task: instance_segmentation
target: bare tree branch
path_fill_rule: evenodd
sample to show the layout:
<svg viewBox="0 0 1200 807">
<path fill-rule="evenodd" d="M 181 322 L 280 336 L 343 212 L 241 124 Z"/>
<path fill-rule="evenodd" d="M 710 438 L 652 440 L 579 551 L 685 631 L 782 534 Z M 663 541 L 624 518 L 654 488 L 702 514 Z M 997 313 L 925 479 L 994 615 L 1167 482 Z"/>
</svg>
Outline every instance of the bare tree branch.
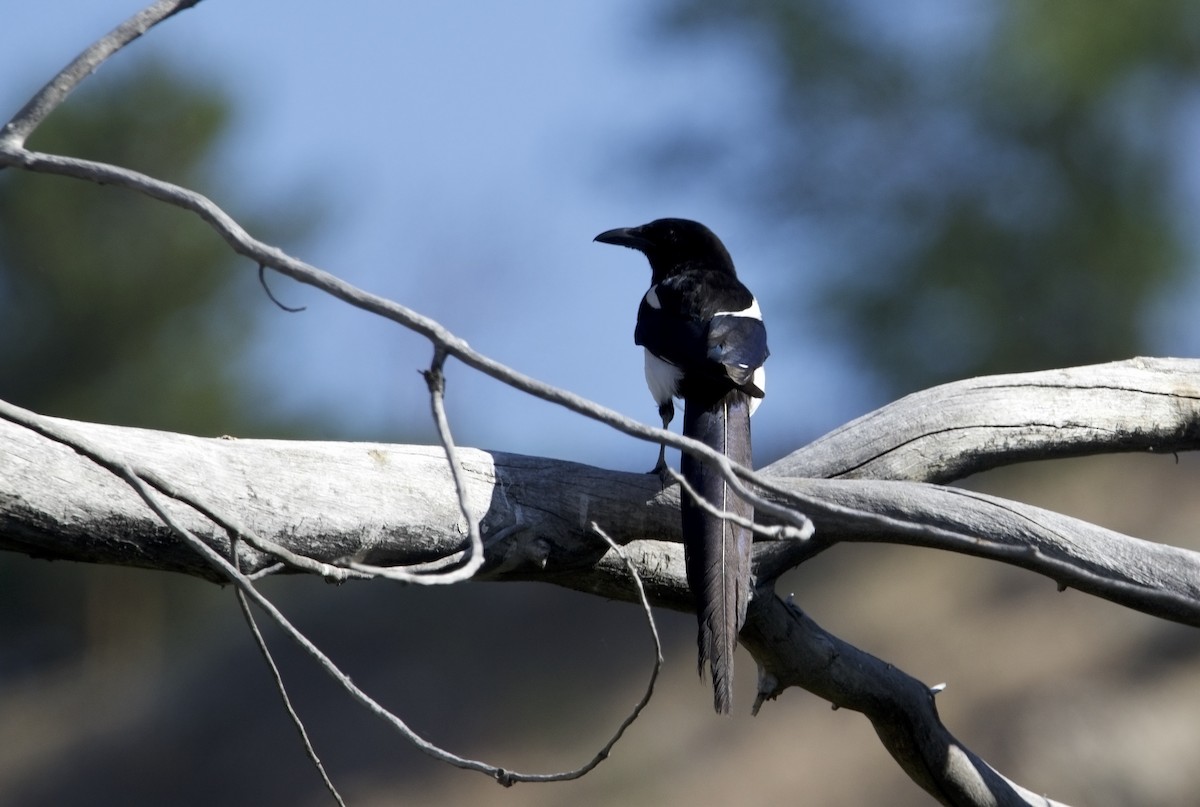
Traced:
<svg viewBox="0 0 1200 807">
<path fill-rule="evenodd" d="M 511 387 L 604 424 L 629 435 L 656 444 L 663 443 L 701 458 L 720 469 L 740 493 L 767 509 L 774 505 L 757 497 L 737 477 L 771 491 L 771 481 L 729 461 L 727 457 L 699 441 L 629 418 L 614 410 L 524 374 L 476 350 L 439 323 L 400 304 L 365 291 L 251 237 L 235 220 L 202 194 L 130 170 L 92 161 L 33 152 L 0 141 L 0 165 L 16 165 L 32 171 L 68 176 L 101 184 L 121 186 L 196 213 L 230 244 L 232 250 L 251 259 L 257 266 L 268 266 L 296 280 L 319 289 L 355 307 L 388 319 L 427 338 L 438 350 Z M 800 511 L 789 516 L 802 525 L 804 516 Z M 787 497 L 787 491 L 774 488 L 775 495 Z"/>
<path fill-rule="evenodd" d="M 291 721 L 297 730 L 305 752 L 318 772 L 325 787 L 340 807 L 346 807 L 345 801 L 330 777 L 313 744 L 303 721 L 294 707 L 278 666 L 259 628 L 245 594 L 239 589 L 235 589 L 239 608 L 254 640 L 255 644 L 268 668 L 273 682 Z M 235 548 L 231 560 L 234 568 L 239 572 Z"/>
<path fill-rule="evenodd" d="M 429 756 L 459 768 L 485 773 L 506 786 L 519 782 L 544 782 L 574 779 L 584 775 L 607 758 L 612 748 L 648 703 L 662 662 L 661 647 L 649 604 L 635 565 L 629 562 L 621 550 L 593 523 L 590 527 L 621 559 L 642 602 L 655 644 L 655 661 L 647 691 L 620 725 L 611 739 L 592 759 L 579 768 L 547 774 L 513 772 L 487 763 L 458 756 L 426 740 L 414 731 L 399 717 L 385 708 L 359 687 L 257 590 L 252 581 L 241 570 L 236 541 L 229 540 L 231 562 L 198 535 L 172 510 L 146 475 L 117 452 L 111 454 L 85 435 L 86 430 L 65 426 L 66 422 L 40 418 L 4 402 L 0 408 L 0 416 L 7 422 L 26 421 L 33 432 L 76 453 L 79 457 L 107 471 L 108 478 L 118 478 L 128 485 L 161 523 L 165 526 L 216 573 L 216 580 L 233 582 L 240 596 L 260 608 L 358 702 L 374 715 L 393 727 L 410 743 Z M 301 725 L 300 730 L 311 757 L 323 777 L 328 781 L 321 763 L 307 741 L 307 734 Z M 274 665 L 264 645 L 260 644 L 273 671 Z M 340 802 L 340 795 L 330 786 L 333 796 Z M 300 724 L 289 703 L 288 712 Z M 201 516 L 197 510 L 183 510 Z M 7 531 L 0 524 L 0 536 Z M 211 523 L 202 517 L 201 523 Z"/>
<path fill-rule="evenodd" d="M 429 585 L 453 584 L 471 579 L 483 564 L 484 557 L 480 526 L 465 492 L 465 485 L 444 406 L 445 381 L 443 371 L 446 355 L 439 349 L 435 349 L 432 365 L 424 374 L 429 390 L 432 414 L 453 480 L 460 511 L 466 524 L 468 546 L 465 556 L 465 562 L 443 570 L 440 563 L 432 570 L 429 564 L 419 564 L 410 567 L 373 565 L 350 559 L 346 565 L 355 571 L 396 581 Z M 453 562 L 458 564 L 461 560 L 456 556 Z"/>
<path fill-rule="evenodd" d="M 1165 616 L 1194 624 L 1198 554 L 1123 536 L 1083 522 L 1016 503 L 931 485 L 863 480 L 787 480 L 813 498 L 830 502 L 829 512 L 815 513 L 819 540 L 893 540 L 945 548 L 1019 563 L 1061 579 L 1073 573 L 1076 586 L 1088 591 L 1087 576 L 1095 577 L 1094 593 L 1152 612 L 1139 598 L 1158 595 L 1185 606 L 1176 614 L 1162 607 Z M 564 463 L 463 450 L 469 500 L 491 499 L 483 524 L 502 529 L 524 503 L 539 502 L 538 517 L 488 547 L 483 576 L 489 579 L 542 579 L 581 590 L 628 598 L 628 575 L 612 553 L 599 556 L 588 549 L 579 514 L 618 514 L 630 560 L 646 574 L 648 594 L 659 604 L 686 610 L 688 599 L 679 546 L 661 539 L 677 540 L 676 493 L 658 491 L 658 481 L 641 474 L 621 474 Z M 881 739 L 913 779 L 946 804 L 1052 804 L 1007 782 L 954 739 L 941 724 L 927 689 L 888 665 L 827 634 L 804 616 L 767 595 L 758 597 L 742 639 L 763 668 L 763 697 L 771 697 L 787 686 L 799 685 L 845 708 L 861 711 L 871 719 Z M 392 488 L 394 475 L 409 480 L 435 478 L 448 491 L 445 468 L 435 450 L 408 447 L 209 440 L 95 425 L 85 427 L 137 457 L 151 457 L 150 444 L 172 447 L 186 459 L 170 472 L 186 477 L 189 466 L 206 477 L 212 491 L 225 489 L 223 464 L 258 479 L 263 491 L 280 489 L 271 469 L 288 468 L 304 502 L 312 484 L 305 476 L 328 478 L 331 466 L 346 489 L 326 491 L 340 500 L 349 490 L 363 488 L 364 515 L 386 499 L 380 489 Z M 347 538 L 317 523 L 311 536 L 295 530 L 311 518 L 284 494 L 280 501 L 263 503 L 267 511 L 288 513 L 274 528 L 258 525 L 265 534 L 297 549 L 307 543 L 321 557 L 318 534 L 344 552 Z M 21 429 L 1 434 L 15 467 L 35 468 L 48 479 L 30 482 L 30 491 L 41 491 L 50 477 L 78 490 L 77 475 L 51 457 L 29 455 L 21 448 Z M 417 545 L 417 526 L 442 523 L 436 514 L 408 513 L 412 523 L 383 544 L 371 541 L 374 550 L 410 557 L 403 547 Z M 855 514 L 870 507 L 896 527 L 891 533 L 865 532 Z M 105 523 L 132 527 L 129 513 L 114 518 L 100 509 L 92 514 L 99 530 Z M 76 502 L 88 511 L 115 497 L 100 490 L 95 497 L 77 496 Z M 428 498 L 435 511 L 458 512 L 448 492 L 442 502 Z M 459 531 L 448 528 L 441 544 L 453 547 L 461 538 Z M 0 536 L 12 533 L 8 521 L 0 521 Z M 1012 558 L 997 553 L 1004 545 L 1016 550 Z M 353 517 L 355 504 L 347 499 L 342 508 Z M 778 542 L 765 542 L 755 548 L 769 552 Z M 222 460 L 203 456 L 209 450 L 226 455 Z M 1036 554 L 1022 548 L 1047 542 Z M 370 458 L 357 469 L 352 457 Z M 1052 559 L 1050 552 L 1077 552 Z M 67 455 L 68 464 L 87 465 Z M 353 518 L 360 534 L 363 519 Z"/>
<path fill-rule="evenodd" d="M 795 477 L 892 479 L 944 483 L 995 467 L 1025 461 L 1119 452 L 1144 451 L 1167 453 L 1200 449 L 1200 363 L 1193 359 L 1139 358 L 1103 365 L 969 379 L 919 391 L 842 426 L 772 465 L 766 473 Z"/>
<path fill-rule="evenodd" d="M 1070 587 L 1164 619 L 1200 627 L 1200 553 L 1125 535 L 1084 521 L 1030 505 L 960 489 L 925 484 L 869 480 L 793 480 L 789 483 L 806 492 L 807 496 L 831 503 L 828 508 L 813 512 L 819 542 L 885 542 L 941 549 L 998 561 L 1035 571 L 1055 580 L 1060 589 Z M 869 508 L 879 516 L 879 523 L 867 525 L 858 513 Z"/>
<path fill-rule="evenodd" d="M 137 13 L 83 51 L 27 102 L 0 131 L 0 143 L 19 149 L 47 116 L 63 102 L 80 83 L 110 57 L 154 26 L 177 13 L 195 6 L 200 0 L 158 0 L 150 6 Z"/>
<path fill-rule="evenodd" d="M 590 530 L 604 541 L 616 555 L 627 570 L 650 629 L 655 651 L 655 661 L 643 696 L 607 742 L 588 763 L 572 771 L 542 775 L 522 775 L 520 779 L 508 781 L 501 779 L 501 784 L 511 784 L 515 781 L 544 782 L 573 780 L 584 776 L 606 759 L 625 732 L 637 719 L 653 697 L 654 690 L 663 662 L 662 646 L 648 596 L 636 566 L 617 543 L 597 523 L 593 522 L 589 525 Z"/>
<path fill-rule="evenodd" d="M 761 665 L 760 701 L 794 684 L 868 716 L 886 747 L 914 780 L 944 804 L 1051 804 L 1004 779 L 955 740 L 940 723 L 929 688 L 823 631 L 794 607 L 769 594 L 778 573 L 838 540 L 895 541 L 962 552 L 1027 567 L 1072 587 L 1169 619 L 1200 625 L 1200 555 L 1129 537 L 1026 505 L 914 482 L 943 482 L 1011 461 L 1112 451 L 1192 449 L 1200 438 L 1200 362 L 1156 359 L 962 382 L 918 393 L 848 425 L 757 475 L 701 444 L 637 421 L 515 371 L 475 350 L 432 319 L 342 281 L 252 237 L 222 209 L 201 194 L 121 167 L 27 150 L 24 141 L 89 73 L 153 25 L 196 2 L 160 0 L 87 49 L 27 103 L 0 133 L 0 164 L 123 187 L 196 213 L 239 254 L 427 337 L 436 352 L 429 387 L 444 451 L 398 446 L 210 440 L 49 419 L 0 402 L 0 548 L 38 556 L 137 565 L 231 581 L 315 657 L 358 700 L 427 752 L 458 766 L 486 772 L 502 782 L 572 778 L 598 765 L 651 695 L 657 664 L 645 697 L 593 761 L 577 770 L 544 776 L 515 774 L 433 748 L 356 687 L 255 589 L 252 578 L 286 567 L 346 578 L 397 566 L 433 578 L 537 579 L 609 596 L 645 598 L 676 609 L 690 607 L 678 541 L 677 491 L 660 492 L 657 480 L 572 464 L 455 449 L 441 407 L 440 368 L 447 355 L 510 386 L 647 441 L 674 446 L 716 464 L 747 498 L 804 534 L 817 527 L 812 541 L 760 542 L 755 559 L 760 589 L 742 638 Z M 608 549 L 595 544 L 596 523 L 610 525 L 616 541 Z M 203 503 L 188 491 L 206 489 Z"/>
<path fill-rule="evenodd" d="M 162 474 L 203 476 L 218 507 L 239 505 L 224 498 L 253 478 L 253 497 L 242 495 L 241 509 L 262 508 L 242 518 L 268 537 L 297 551 L 306 546 L 317 557 L 345 552 L 357 535 L 365 547 L 410 560 L 419 530 L 444 523 L 437 513 L 460 514 L 444 462 L 436 449 L 359 444 L 324 444 L 215 440 L 89 424 L 72 424 L 113 452 Z M 483 579 L 539 579 L 582 590 L 630 599 L 629 573 L 614 551 L 599 552 L 582 520 L 609 517 L 620 527 L 630 563 L 646 576 L 646 593 L 654 602 L 683 610 L 690 605 L 679 544 L 660 539 L 678 540 L 677 496 L 659 491 L 659 482 L 642 474 L 621 474 L 564 463 L 462 450 L 469 501 L 492 500 L 483 519 L 486 533 L 498 527 L 523 504 L 539 503 L 537 518 L 499 542 L 487 542 Z M 931 704 L 915 709 L 914 691 L 929 691 L 891 666 L 838 640 L 764 591 L 753 607 L 742 639 L 761 665 L 763 697 L 772 697 L 787 686 L 799 685 L 846 708 L 864 712 L 874 722 L 885 744 L 917 782 L 948 804 L 1020 803 L 1047 804 L 1009 784 L 960 745 L 941 725 Z M 30 518 L 30 510 L 52 500 L 68 504 L 84 521 L 61 525 L 63 533 L 97 531 L 96 542 L 105 547 L 104 530 L 139 547 L 168 549 L 167 543 L 142 541 L 139 531 L 157 529 L 160 522 L 121 500 L 121 485 L 98 472 L 99 488 L 83 482 L 91 463 L 23 428 L 0 429 L 0 441 L 9 448 L 0 467 L 0 478 L 14 480 L 17 492 L 0 507 L 0 536 L 24 535 L 19 547 L 30 552 L 40 531 L 60 532 L 45 516 Z M 848 489 L 933 490 L 948 496 L 958 492 L 926 485 L 840 480 L 807 480 L 827 487 L 807 491 L 837 501 Z M 399 532 L 372 537 L 370 517 L 390 521 L 388 490 L 397 495 L 396 512 L 406 512 L 424 500 L 427 509 L 395 518 Z M 329 511 L 329 499 L 340 500 L 344 534 L 318 514 Z M 461 532 L 450 522 L 438 544 L 452 548 L 461 542 Z M 419 496 L 404 500 L 398 478 L 422 487 Z M 818 535 L 842 529 L 837 523 L 817 518 Z M 192 513 L 173 516 L 180 529 L 191 518 L 210 523 Z M 292 491 L 276 476 L 281 468 L 287 469 Z M 250 553 L 251 563 L 270 564 L 271 558 Z M 54 481 L 76 492 L 73 499 L 53 487 Z M 1182 553 L 1180 559 L 1196 566 L 1195 553 Z M 34 443 L 56 450 L 31 453 Z M 154 457 L 156 447 L 174 455 Z M 1136 541 L 1112 533 L 1113 541 Z M 323 487 L 324 498 L 312 498 Z"/>
<path fill-rule="evenodd" d="M 378 566 L 427 562 L 459 553 L 466 525 L 453 497 L 405 494 L 417 479 L 427 491 L 454 491 L 440 450 L 378 445 L 213 440 L 87 424 L 72 424 L 158 477 L 169 477 L 180 490 L 204 488 L 210 509 L 238 514 L 238 529 L 333 570 L 343 557 Z M 755 569 L 761 583 L 837 541 L 884 541 L 947 549 L 1029 568 L 1063 584 L 1172 621 L 1200 625 L 1200 566 L 1195 552 L 1137 539 L 1049 511 L 956 489 L 890 481 L 785 479 L 775 475 L 777 487 L 802 495 L 818 529 L 811 541 L 758 542 L 755 547 Z M 482 516 L 485 576 L 557 577 L 586 566 L 597 557 L 585 526 L 590 518 L 613 526 L 619 542 L 641 539 L 678 541 L 677 488 L 661 491 L 658 480 L 548 460 L 462 450 L 466 498 Z M 0 512 L 0 546 L 29 553 L 175 569 L 210 577 L 205 566 L 161 536 L 161 526 L 142 515 L 101 475 L 97 478 L 77 459 L 17 428 L 1 428 L 11 465 L 3 471 L 29 499 L 12 502 Z M 277 557 L 258 551 L 241 560 L 251 574 L 272 565 Z M 142 552 L 133 552 L 104 527 L 119 523 Z M 78 505 L 58 516 L 54 510 L 73 498 Z M 573 587 L 591 591 L 596 581 L 580 580 Z M 0 416 L 23 411 L 4 404 Z M 85 524 L 73 522 L 82 512 L 93 517 Z M 332 512 L 343 513 L 344 522 L 331 524 Z M 213 540 L 223 545 L 222 535 L 208 527 Z M 1180 362 L 1176 366 L 1200 368 L 1200 362 Z M 1076 368 L 1073 375 L 1083 377 L 1090 368 Z M 92 536 L 84 545 L 73 538 Z"/>
<path fill-rule="evenodd" d="M 775 597 L 755 598 L 740 638 L 760 664 L 759 702 L 776 697 L 788 686 L 799 686 L 840 707 L 863 713 L 870 721 L 881 741 L 911 779 L 944 805 L 1038 805 L 1042 807 L 1062 807 L 1059 803 L 1033 793 L 1003 777 L 952 736 L 939 720 L 933 691 L 900 670 L 826 632 L 791 603 Z"/>
</svg>

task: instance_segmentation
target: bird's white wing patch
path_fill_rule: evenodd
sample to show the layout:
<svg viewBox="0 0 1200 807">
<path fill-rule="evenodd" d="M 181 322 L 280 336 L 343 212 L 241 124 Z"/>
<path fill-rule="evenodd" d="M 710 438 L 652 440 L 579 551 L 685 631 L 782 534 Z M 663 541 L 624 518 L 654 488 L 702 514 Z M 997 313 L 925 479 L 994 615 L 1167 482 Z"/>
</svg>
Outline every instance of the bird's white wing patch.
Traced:
<svg viewBox="0 0 1200 807">
<path fill-rule="evenodd" d="M 765 393 L 765 368 L 760 366 L 753 371 L 752 382 L 757 388 Z M 749 402 L 749 413 L 752 417 L 756 410 L 764 398 L 750 397 Z"/>
<path fill-rule="evenodd" d="M 653 285 L 648 290 L 644 296 L 644 301 L 652 308 L 656 310 L 661 310 L 662 306 L 657 294 L 657 286 Z"/>
<path fill-rule="evenodd" d="M 744 317 L 753 319 L 762 320 L 762 313 L 756 298 L 752 298 L 751 304 L 745 309 L 738 311 L 724 311 L 713 314 L 714 318 L 720 316 L 733 316 Z M 654 303 L 650 303 L 654 307 L 659 307 Z M 649 291 L 646 298 L 649 300 Z M 650 291 L 653 292 L 653 287 Z M 655 300 L 657 303 L 657 296 Z"/>
</svg>

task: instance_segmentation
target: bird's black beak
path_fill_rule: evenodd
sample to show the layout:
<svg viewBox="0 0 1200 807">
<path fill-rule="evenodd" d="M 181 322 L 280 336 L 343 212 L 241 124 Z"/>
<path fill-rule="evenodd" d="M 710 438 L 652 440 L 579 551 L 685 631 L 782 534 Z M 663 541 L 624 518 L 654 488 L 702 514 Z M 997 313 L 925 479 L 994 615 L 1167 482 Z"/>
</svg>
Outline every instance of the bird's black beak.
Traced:
<svg viewBox="0 0 1200 807">
<path fill-rule="evenodd" d="M 619 228 L 608 230 L 596 236 L 594 240 L 598 242 L 623 246 L 644 252 L 648 248 L 652 246 L 651 242 L 644 237 L 639 227 Z"/>
</svg>

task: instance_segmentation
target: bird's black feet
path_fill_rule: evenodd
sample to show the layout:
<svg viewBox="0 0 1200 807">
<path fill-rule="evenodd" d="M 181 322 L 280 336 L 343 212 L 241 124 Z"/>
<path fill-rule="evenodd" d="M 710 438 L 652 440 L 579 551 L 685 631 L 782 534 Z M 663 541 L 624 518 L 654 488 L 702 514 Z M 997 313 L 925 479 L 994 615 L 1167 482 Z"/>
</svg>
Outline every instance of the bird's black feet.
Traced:
<svg viewBox="0 0 1200 807">
<path fill-rule="evenodd" d="M 659 476 L 663 489 L 669 487 L 674 481 L 665 459 L 665 446 L 660 449 L 658 460 L 656 464 L 647 474 L 655 474 Z"/>
</svg>

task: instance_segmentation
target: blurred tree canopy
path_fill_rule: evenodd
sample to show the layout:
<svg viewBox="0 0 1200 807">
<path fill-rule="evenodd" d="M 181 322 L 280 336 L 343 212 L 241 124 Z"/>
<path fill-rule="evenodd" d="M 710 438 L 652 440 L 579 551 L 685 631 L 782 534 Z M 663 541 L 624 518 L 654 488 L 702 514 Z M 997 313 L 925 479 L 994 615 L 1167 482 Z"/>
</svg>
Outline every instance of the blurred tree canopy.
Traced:
<svg viewBox="0 0 1200 807">
<path fill-rule="evenodd" d="M 252 332 L 254 311 L 266 311 L 252 268 L 196 217 L 134 193 L 73 180 L 9 170 L 0 175 L 0 346 L 0 397 L 49 415 L 210 434 L 261 431 L 282 435 L 304 430 L 298 421 L 282 423 L 236 360 Z M 232 103 L 221 89 L 151 58 L 105 74 L 107 81 L 90 83 L 45 122 L 30 140 L 30 148 L 113 163 L 180 184 L 214 197 L 257 233 L 273 239 L 294 236 L 317 222 L 316 209 L 291 197 L 272 205 L 270 215 L 248 214 L 218 181 L 217 147 L 232 118 Z"/>
<path fill-rule="evenodd" d="M 195 216 L 125 190 L 9 169 L 0 173 L 0 398 L 42 413 L 70 418 L 209 434 L 261 432 L 276 436 L 299 436 L 315 426 L 271 410 L 267 391 L 258 387 L 237 360 L 253 330 L 255 313 L 269 312 L 250 266 Z M 220 185 L 217 148 L 232 119 L 233 104 L 222 90 L 153 58 L 108 68 L 51 115 L 29 142 L 33 149 L 114 163 L 209 194 L 256 232 L 278 240 L 317 224 L 317 207 L 290 196 L 271 205 L 269 215 L 246 214 L 235 195 Z M 0 601 L 7 617 L 0 677 L 63 664 L 109 646 L 131 666 L 157 651 L 166 592 L 181 588 L 157 575 L 94 567 L 52 566 L 8 555 L 0 566 Z"/>
<path fill-rule="evenodd" d="M 767 220 L 783 222 L 799 239 L 816 240 L 821 264 L 797 277 L 799 299 L 813 303 L 804 315 L 823 318 L 822 326 L 849 346 L 892 394 L 960 377 L 1122 359 L 1146 350 L 1152 307 L 1182 279 L 1192 259 L 1180 222 L 1176 173 L 1183 113 L 1200 95 L 1200 7 L 1185 0 L 1114 0 L 1100 8 L 1086 0 L 886 3 L 867 0 L 668 0 L 660 21 L 676 41 L 693 48 L 734 43 L 761 69 L 762 84 L 747 94 L 765 96 L 766 120 L 677 134 L 662 152 L 660 166 L 733 184 Z"/>
</svg>

